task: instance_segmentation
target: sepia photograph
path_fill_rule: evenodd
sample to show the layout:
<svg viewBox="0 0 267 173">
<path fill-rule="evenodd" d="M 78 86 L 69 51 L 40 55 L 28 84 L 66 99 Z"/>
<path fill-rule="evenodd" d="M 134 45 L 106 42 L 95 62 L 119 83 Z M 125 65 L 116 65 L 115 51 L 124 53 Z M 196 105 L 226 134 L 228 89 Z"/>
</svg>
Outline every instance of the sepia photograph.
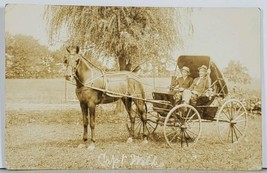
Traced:
<svg viewBox="0 0 267 173">
<path fill-rule="evenodd" d="M 203 8 L 189 7 L 185 8 L 163 7 L 47 5 L 9 4 L 5 7 L 5 122 L 5 144 L 6 166 L 8 170 L 49 169 L 90 170 L 131 169 L 153 170 L 157 169 L 200 170 L 262 170 L 262 123 L 261 96 L 262 92 L 261 65 L 261 11 L 257 8 Z"/>
</svg>

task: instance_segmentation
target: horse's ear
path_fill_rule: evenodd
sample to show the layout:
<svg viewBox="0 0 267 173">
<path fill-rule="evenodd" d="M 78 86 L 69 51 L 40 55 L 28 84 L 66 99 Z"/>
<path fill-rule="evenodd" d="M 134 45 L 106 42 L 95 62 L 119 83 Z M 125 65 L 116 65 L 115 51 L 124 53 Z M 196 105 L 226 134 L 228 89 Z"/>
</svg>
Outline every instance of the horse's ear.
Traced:
<svg viewBox="0 0 267 173">
<path fill-rule="evenodd" d="M 80 49 L 79 46 L 76 46 L 76 53 L 78 54 Z"/>
</svg>

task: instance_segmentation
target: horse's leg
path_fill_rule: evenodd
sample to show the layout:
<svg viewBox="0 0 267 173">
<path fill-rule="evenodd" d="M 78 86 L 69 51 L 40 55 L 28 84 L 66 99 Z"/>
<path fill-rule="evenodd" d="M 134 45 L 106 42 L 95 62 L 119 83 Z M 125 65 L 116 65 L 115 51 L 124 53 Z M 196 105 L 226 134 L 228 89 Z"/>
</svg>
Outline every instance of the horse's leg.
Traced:
<svg viewBox="0 0 267 173">
<path fill-rule="evenodd" d="M 91 143 L 88 147 L 88 149 L 92 151 L 93 149 L 94 151 L 95 145 L 95 109 L 96 105 L 94 104 L 89 104 L 90 120 L 91 136 Z"/>
<path fill-rule="evenodd" d="M 142 115 L 141 116 L 141 120 L 143 124 L 143 136 L 144 140 L 143 143 L 148 143 L 147 139 L 148 133 L 146 125 L 147 119 L 147 117 L 145 105 L 144 101 L 140 100 L 136 100 L 134 101 L 135 103 L 137 108 L 138 114 Z"/>
<path fill-rule="evenodd" d="M 87 104 L 81 103 L 80 102 L 81 112 L 82 110 L 83 122 L 84 131 L 83 136 L 83 144 L 81 144 L 77 147 L 81 148 L 85 147 L 86 141 L 87 141 L 88 131 L 88 127 L 87 129 L 88 125 L 88 108 Z"/>
<path fill-rule="evenodd" d="M 129 134 L 130 135 L 127 141 L 127 143 L 131 143 L 133 140 L 134 134 L 134 130 L 135 118 L 134 114 L 131 113 L 132 109 L 131 111 L 132 105 L 132 99 L 130 98 L 122 98 L 122 102 L 124 103 L 125 107 L 131 122 L 131 126 L 129 130 L 128 128 Z"/>
</svg>

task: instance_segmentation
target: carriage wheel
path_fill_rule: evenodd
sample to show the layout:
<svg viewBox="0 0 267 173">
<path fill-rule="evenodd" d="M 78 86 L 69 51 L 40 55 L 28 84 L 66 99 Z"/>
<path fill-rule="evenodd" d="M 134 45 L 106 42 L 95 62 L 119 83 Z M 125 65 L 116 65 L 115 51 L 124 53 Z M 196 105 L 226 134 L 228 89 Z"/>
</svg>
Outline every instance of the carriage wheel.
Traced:
<svg viewBox="0 0 267 173">
<path fill-rule="evenodd" d="M 240 101 L 233 99 L 226 101 L 222 106 L 218 112 L 217 117 L 217 121 L 218 133 L 220 138 L 222 142 L 233 143 L 237 142 L 238 141 L 243 138 L 246 132 L 247 124 L 247 111 L 245 107 Z"/>
<path fill-rule="evenodd" d="M 151 103 L 146 103 L 147 115 L 147 126 L 148 134 L 149 136 L 154 133 L 158 126 L 159 114 L 155 111 L 153 109 L 153 104 Z"/>
<path fill-rule="evenodd" d="M 193 146 L 198 140 L 200 136 L 202 128 L 201 118 L 198 112 L 193 106 L 185 104 L 180 104 L 182 105 L 175 106 L 168 114 L 164 122 L 164 134 L 167 144 L 172 148 L 177 148 L 185 146 Z"/>
<path fill-rule="evenodd" d="M 156 129 L 158 125 L 158 123 L 154 123 L 157 121 L 158 117 L 157 112 L 153 111 L 151 107 L 151 104 L 146 104 L 147 114 L 147 118 L 146 127 L 145 127 L 148 133 L 148 137 L 151 137 L 151 133 L 152 135 Z M 133 102 L 132 105 L 132 114 L 134 114 L 135 118 L 134 135 L 135 138 L 140 139 L 143 137 L 143 124 L 141 119 L 141 115 L 139 115 L 137 111 L 136 106 Z M 130 119 L 128 116 L 127 120 L 127 124 L 126 124 L 128 129 L 130 129 L 131 125 Z"/>
</svg>

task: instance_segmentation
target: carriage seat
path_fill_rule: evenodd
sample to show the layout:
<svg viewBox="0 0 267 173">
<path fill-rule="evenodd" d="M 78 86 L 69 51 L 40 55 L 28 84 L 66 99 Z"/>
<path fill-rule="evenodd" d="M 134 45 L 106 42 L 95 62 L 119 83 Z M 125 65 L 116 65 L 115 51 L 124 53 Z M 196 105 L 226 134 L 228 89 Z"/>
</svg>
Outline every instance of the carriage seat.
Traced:
<svg viewBox="0 0 267 173">
<path fill-rule="evenodd" d="M 214 94 L 212 97 L 202 96 L 200 96 L 197 100 L 196 106 L 195 107 L 198 111 L 202 119 L 210 120 L 214 118 L 218 109 L 218 105 L 212 105 L 212 104 L 214 101 L 216 97 Z"/>
</svg>

